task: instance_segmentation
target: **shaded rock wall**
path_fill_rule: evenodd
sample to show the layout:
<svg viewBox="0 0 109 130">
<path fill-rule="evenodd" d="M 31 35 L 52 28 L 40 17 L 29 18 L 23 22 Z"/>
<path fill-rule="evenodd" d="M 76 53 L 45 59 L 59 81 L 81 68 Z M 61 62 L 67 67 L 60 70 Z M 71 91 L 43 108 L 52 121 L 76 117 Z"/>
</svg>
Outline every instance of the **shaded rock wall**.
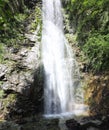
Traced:
<svg viewBox="0 0 109 130">
<path fill-rule="evenodd" d="M 90 75 L 87 86 L 86 91 L 86 97 L 85 97 L 90 107 L 90 110 L 91 114 L 92 114 L 97 115 L 95 114 L 102 115 L 108 115 L 109 113 L 109 102 L 108 104 L 109 98 L 109 75 L 108 77 L 109 73 L 107 71 L 106 73 L 97 75 Z"/>
<path fill-rule="evenodd" d="M 44 111 L 42 110 L 43 100 L 43 67 L 41 61 L 41 54 L 40 49 L 41 45 L 40 38 L 41 36 L 39 35 L 41 30 L 41 20 L 39 20 L 41 16 L 40 13 L 41 15 L 40 5 L 33 10 L 32 11 L 30 15 L 27 19 L 27 21 L 24 21 L 25 30 L 24 31 L 24 38 L 25 38 L 22 44 L 17 47 L 18 46 L 15 46 L 5 47 L 5 51 L 4 58 L 5 59 L 4 63 L 0 64 L 0 72 L 1 70 L 0 77 L 0 118 L 4 118 L 10 120 L 14 119 L 13 120 L 21 118 L 28 116 L 35 115 L 35 114 Z M 36 16 L 37 11 L 39 12 Z M 36 24 L 36 20 L 38 21 Z"/>
<path fill-rule="evenodd" d="M 1 91 L 5 92 L 4 93 L 3 98 L 2 96 L 1 102 L 3 102 L 2 106 L 1 104 L 1 110 L 2 108 L 4 113 L 5 109 L 7 109 L 8 114 L 9 119 L 10 118 L 13 116 L 15 116 L 15 114 L 22 115 L 26 116 L 27 112 L 29 114 L 40 112 L 42 111 L 42 106 L 41 108 L 43 97 L 42 98 L 43 92 L 43 67 L 41 67 L 41 62 L 39 58 L 40 54 L 39 49 L 40 43 L 34 43 L 37 44 L 30 49 L 26 48 L 22 48 L 22 50 L 16 54 L 11 54 L 14 55 L 14 58 L 19 57 L 20 57 L 20 61 L 18 58 L 15 63 L 12 63 L 12 60 L 10 66 L 5 65 L 1 65 L 1 68 L 2 72 L 0 78 L 2 83 L 1 86 Z M 11 95 L 13 94 L 14 96 L 11 102 L 11 100 L 9 95 Z M 8 103 L 5 103 L 5 107 L 4 104 L 5 100 L 8 100 Z M 5 113 L 7 116 L 6 112 Z M 5 67 L 5 71 L 4 69 Z M 2 114 L 2 110 L 1 111 Z M 10 114 L 10 117 L 9 116 Z"/>
</svg>

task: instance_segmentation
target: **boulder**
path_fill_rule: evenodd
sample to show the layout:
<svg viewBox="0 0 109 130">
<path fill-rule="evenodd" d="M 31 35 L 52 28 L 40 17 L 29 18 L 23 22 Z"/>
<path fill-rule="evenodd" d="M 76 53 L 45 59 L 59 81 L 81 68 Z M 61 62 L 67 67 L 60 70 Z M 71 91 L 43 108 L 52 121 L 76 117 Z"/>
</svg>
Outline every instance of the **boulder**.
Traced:
<svg viewBox="0 0 109 130">
<path fill-rule="evenodd" d="M 67 126 L 69 130 L 82 130 L 80 128 L 80 124 L 75 120 L 73 119 L 68 120 L 66 122 L 66 126 Z"/>
</svg>

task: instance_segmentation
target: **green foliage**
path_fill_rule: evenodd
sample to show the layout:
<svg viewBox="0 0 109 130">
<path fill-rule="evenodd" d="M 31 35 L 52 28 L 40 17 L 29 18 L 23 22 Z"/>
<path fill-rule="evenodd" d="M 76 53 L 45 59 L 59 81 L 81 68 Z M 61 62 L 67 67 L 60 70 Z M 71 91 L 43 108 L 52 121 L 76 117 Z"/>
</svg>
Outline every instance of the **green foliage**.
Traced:
<svg viewBox="0 0 109 130">
<path fill-rule="evenodd" d="M 100 70 L 104 70 L 109 68 L 109 34 L 109 9 L 108 4 L 109 6 L 109 0 L 69 0 L 66 5 L 66 10 L 69 14 L 71 24 L 75 30 L 74 31 L 77 35 L 77 39 L 80 46 L 82 48 L 86 55 L 88 60 L 88 64 L 94 72 L 96 72 Z"/>
<path fill-rule="evenodd" d="M 4 51 L 4 47 L 2 43 L 0 43 L 0 64 L 2 62 L 4 58 L 3 55 Z"/>
<path fill-rule="evenodd" d="M 0 3 L 0 30 L 3 25 L 4 27 L 4 23 L 5 25 L 8 24 L 10 21 L 11 23 L 14 19 L 14 16 L 19 13 L 23 13 L 24 9 L 25 5 L 24 7 L 23 0 L 18 1 L 20 0 L 13 1 L 15 0 L 1 0 Z"/>
<path fill-rule="evenodd" d="M 5 95 L 3 90 L 0 90 L 0 99 L 3 98 L 4 94 Z"/>
<path fill-rule="evenodd" d="M 37 6 L 36 6 L 34 14 L 35 16 L 34 15 L 35 18 L 31 25 L 31 32 L 33 32 L 39 27 L 40 27 L 38 31 L 38 35 L 41 36 L 41 32 L 42 28 L 41 30 L 42 24 L 42 20 L 41 9 Z"/>
<path fill-rule="evenodd" d="M 26 19 L 27 15 L 26 10 L 26 8 L 24 4 L 24 0 L 0 0 L 0 62 L 1 62 L 5 59 L 3 58 L 4 52 L 4 47 L 6 46 L 10 47 L 9 46 L 17 47 L 16 46 L 18 47 L 23 42 L 24 38 L 23 34 L 24 28 L 23 24 L 25 19 Z"/>
<path fill-rule="evenodd" d="M 3 35 L 0 35 L 1 37 L 5 35 L 8 35 L 8 33 L 13 31 L 13 29 L 16 25 L 17 24 L 19 23 L 17 22 L 22 22 L 23 18 L 24 20 L 25 15 L 21 14 L 20 8 L 19 5 L 20 7 L 19 3 L 20 5 L 19 1 L 16 2 L 19 2 L 15 4 L 15 1 L 13 0 L 2 0 L 4 1 L 0 1 L 0 33 Z M 15 7 L 15 5 L 17 6 L 19 7 Z"/>
<path fill-rule="evenodd" d="M 109 69 L 108 65 L 109 67 L 109 33 L 108 35 L 104 35 L 96 34 L 92 36 L 91 36 L 83 47 L 83 51 L 84 51 L 88 58 L 88 62 L 89 66 L 92 66 L 90 67 L 94 70 L 92 71 L 97 71 Z"/>
<path fill-rule="evenodd" d="M 32 9 L 31 11 L 31 15 L 28 13 L 30 13 L 26 6 L 25 7 L 26 1 L 24 5 L 24 1 L 26 0 L 0 0 L 0 62 L 1 62 L 5 59 L 3 58 L 4 54 L 4 50 L 3 52 L 5 46 L 7 47 L 11 47 L 15 48 L 20 49 L 21 45 L 23 45 L 24 42 L 25 44 L 26 38 L 24 34 L 25 32 L 25 27 L 29 24 L 31 23 L 30 29 L 31 31 L 32 32 L 36 30 L 38 27 L 38 35 L 41 36 L 41 17 L 42 19 L 41 10 L 37 5 L 34 11 Z M 27 28 L 26 30 L 28 31 Z"/>
<path fill-rule="evenodd" d="M 14 103 L 16 100 L 17 95 L 15 94 L 9 94 L 3 101 L 3 105 L 2 103 L 4 111 L 7 111 L 7 106 Z"/>
<path fill-rule="evenodd" d="M 20 14 L 16 14 L 14 17 L 17 22 L 23 22 L 26 18 L 26 14 L 24 14 L 18 13 Z"/>
<path fill-rule="evenodd" d="M 67 4 L 66 10 L 70 12 L 69 14 L 70 16 L 71 22 L 73 22 L 73 26 L 74 26 L 76 30 L 79 34 L 82 33 L 86 32 L 86 34 L 88 34 L 92 32 L 92 33 L 96 31 L 102 32 L 106 32 L 109 33 L 109 9 L 107 5 L 109 5 L 109 1 L 107 0 L 103 1 L 105 0 L 90 0 L 92 1 L 88 0 L 70 0 Z M 77 38 L 82 42 L 85 42 L 83 41 L 82 40 L 84 39 L 81 40 L 82 36 L 81 38 Z"/>
</svg>

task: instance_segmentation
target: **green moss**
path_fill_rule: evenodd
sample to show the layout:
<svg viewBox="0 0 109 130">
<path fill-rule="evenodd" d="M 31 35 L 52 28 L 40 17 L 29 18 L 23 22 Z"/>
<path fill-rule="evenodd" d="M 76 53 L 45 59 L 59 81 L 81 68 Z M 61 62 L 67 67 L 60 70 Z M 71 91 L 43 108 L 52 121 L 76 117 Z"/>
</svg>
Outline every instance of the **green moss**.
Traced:
<svg viewBox="0 0 109 130">
<path fill-rule="evenodd" d="M 35 30 L 38 29 L 37 35 L 41 36 L 42 24 L 42 19 L 41 8 L 37 6 L 36 7 L 34 12 L 33 13 L 35 14 L 31 14 L 34 16 L 30 16 L 36 18 L 32 21 L 31 26 L 31 32 L 37 31 Z"/>
<path fill-rule="evenodd" d="M 68 41 L 71 45 L 76 44 L 77 44 L 76 38 L 77 40 L 77 35 L 73 35 L 72 37 L 72 34 L 66 34 L 66 37 Z"/>
<path fill-rule="evenodd" d="M 18 13 L 20 14 L 16 14 L 14 17 L 17 22 L 22 22 L 27 18 L 27 14 L 26 14 Z"/>
<path fill-rule="evenodd" d="M 8 98 L 3 99 L 3 103 L 4 111 L 7 111 L 7 106 L 9 106 L 9 105 L 14 103 L 16 100 L 16 96 L 18 95 L 14 94 L 10 94 L 6 97 Z"/>
<path fill-rule="evenodd" d="M 23 0 L 21 1 L 17 1 L 17 2 L 13 0 L 12 1 L 8 0 L 4 0 L 6 1 L 1 1 L 0 4 L 0 45 L 1 43 L 4 47 L 5 46 L 11 47 L 9 46 L 15 47 L 19 47 L 24 41 L 24 36 L 22 36 L 22 35 L 24 31 L 24 22 L 28 15 L 27 14 L 25 11 L 26 10 L 25 6 L 23 2 Z M 0 59 L 2 59 L 1 52 L 1 45 L 0 46 Z"/>
<path fill-rule="evenodd" d="M 91 36 L 83 47 L 83 50 L 88 58 L 88 63 L 89 65 L 93 70 L 94 71 L 106 70 L 109 69 L 108 67 L 109 65 L 109 35 L 103 35 L 97 34 L 99 35 L 95 35 Z"/>
<path fill-rule="evenodd" d="M 4 55 L 3 57 L 4 53 L 4 47 L 2 43 L 0 43 L 0 63 L 2 63 L 4 59 Z"/>
<path fill-rule="evenodd" d="M 3 90 L 0 90 L 0 99 L 2 99 L 5 94 Z"/>
<path fill-rule="evenodd" d="M 8 97 L 9 101 L 11 102 L 12 100 L 12 102 L 16 100 L 16 96 L 18 95 L 14 94 L 10 94 Z"/>
</svg>

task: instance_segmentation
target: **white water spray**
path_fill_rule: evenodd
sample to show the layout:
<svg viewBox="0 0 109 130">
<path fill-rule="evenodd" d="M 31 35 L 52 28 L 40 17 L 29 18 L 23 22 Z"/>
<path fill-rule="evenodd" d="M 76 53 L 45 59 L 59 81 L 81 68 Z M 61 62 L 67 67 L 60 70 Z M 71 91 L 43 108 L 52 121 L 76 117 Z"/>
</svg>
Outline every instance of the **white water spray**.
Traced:
<svg viewBox="0 0 109 130">
<path fill-rule="evenodd" d="M 45 80 L 44 93 L 44 104 L 45 108 L 44 109 L 44 113 L 47 115 L 55 115 L 64 113 L 71 112 L 75 109 L 74 106 L 77 100 L 75 98 L 77 88 L 79 85 L 79 74 L 76 63 L 74 57 L 74 55 L 65 38 L 63 30 L 63 19 L 61 9 L 61 1 L 59 0 L 43 0 L 43 23 L 42 42 L 42 59 L 44 67 Z"/>
</svg>

